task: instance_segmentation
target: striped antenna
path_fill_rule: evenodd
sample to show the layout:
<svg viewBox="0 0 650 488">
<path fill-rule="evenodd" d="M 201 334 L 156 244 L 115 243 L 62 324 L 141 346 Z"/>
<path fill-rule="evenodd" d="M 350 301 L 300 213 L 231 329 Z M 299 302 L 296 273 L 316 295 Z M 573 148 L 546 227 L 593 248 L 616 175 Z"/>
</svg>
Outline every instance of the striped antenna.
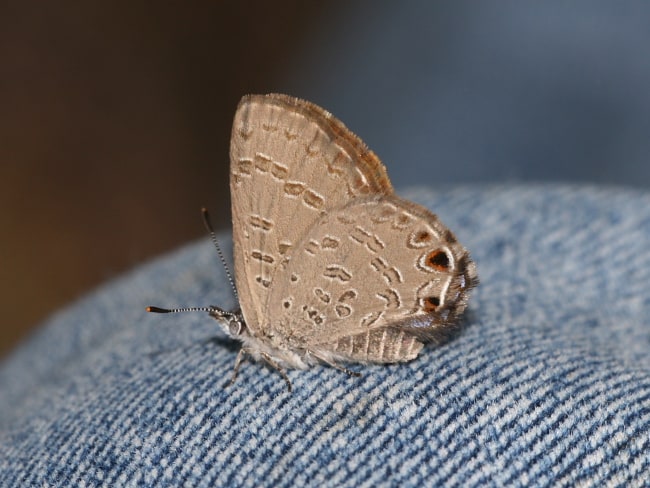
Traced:
<svg viewBox="0 0 650 488">
<path fill-rule="evenodd" d="M 208 210 L 204 206 L 201 210 L 203 218 L 204 224 L 216 249 L 216 250 L 224 268 L 233 291 L 239 303 L 239 298 L 235 284 L 229 268 L 225 259 L 212 225 L 210 221 Z"/>
</svg>

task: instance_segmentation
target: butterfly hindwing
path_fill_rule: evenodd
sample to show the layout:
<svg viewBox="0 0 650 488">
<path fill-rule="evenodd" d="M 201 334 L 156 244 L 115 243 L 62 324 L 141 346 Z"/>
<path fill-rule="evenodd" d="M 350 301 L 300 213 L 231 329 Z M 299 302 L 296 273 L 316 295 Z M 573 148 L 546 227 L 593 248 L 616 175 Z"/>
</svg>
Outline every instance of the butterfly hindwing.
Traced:
<svg viewBox="0 0 650 488">
<path fill-rule="evenodd" d="M 423 207 L 391 195 L 358 198 L 324 216 L 312 225 L 286 266 L 286 278 L 276 284 L 270 298 L 268 312 L 274 319 L 268 324 L 272 332 L 288 338 L 293 346 L 328 353 L 338 358 L 359 361 L 389 362 L 412 359 L 422 347 L 421 339 L 435 338 L 465 308 L 468 290 L 474 280 L 475 270 L 466 251 L 436 216 Z"/>
</svg>

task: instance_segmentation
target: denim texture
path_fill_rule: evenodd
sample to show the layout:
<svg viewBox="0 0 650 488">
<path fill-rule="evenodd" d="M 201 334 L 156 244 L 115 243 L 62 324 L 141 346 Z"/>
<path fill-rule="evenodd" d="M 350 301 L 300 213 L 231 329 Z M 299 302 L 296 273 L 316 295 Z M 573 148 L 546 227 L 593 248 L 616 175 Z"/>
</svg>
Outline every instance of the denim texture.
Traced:
<svg viewBox="0 0 650 488">
<path fill-rule="evenodd" d="M 396 365 L 352 365 L 363 377 L 353 378 L 325 366 L 288 373 L 295 391 L 289 393 L 281 376 L 264 365 L 245 363 L 234 386 L 226 388 L 238 348 L 206 314 L 157 315 L 144 313 L 145 305 L 219 305 L 232 308 L 236 303 L 208 238 L 141 267 L 85 297 L 54 316 L 0 366 L 0 486 L 650 486 L 650 193 L 618 188 L 543 185 L 539 186 L 465 187 L 436 192 L 418 188 L 402 194 L 433 209 L 473 254 L 482 283 L 474 292 L 460 333 L 443 347 L 428 346 L 414 362 Z M 221 237 L 228 254 L 229 233 Z"/>
</svg>

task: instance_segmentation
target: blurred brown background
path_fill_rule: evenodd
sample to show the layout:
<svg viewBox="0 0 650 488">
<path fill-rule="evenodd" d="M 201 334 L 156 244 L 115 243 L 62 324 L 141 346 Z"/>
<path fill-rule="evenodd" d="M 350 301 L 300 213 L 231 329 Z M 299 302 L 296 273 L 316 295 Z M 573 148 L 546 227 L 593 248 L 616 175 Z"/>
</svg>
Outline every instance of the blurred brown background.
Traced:
<svg viewBox="0 0 650 488">
<path fill-rule="evenodd" d="M 223 226 L 230 220 L 227 166 L 230 125 L 238 99 L 247 92 L 268 92 L 297 40 L 319 19 L 324 3 L 282 0 L 273 2 L 195 2 L 187 3 L 141 2 L 4 2 L 0 10 L 0 256 L 1 264 L 0 305 L 3 315 L 0 331 L 0 355 L 6 352 L 45 316 L 90 288 L 147 259 L 205 234 L 198 209 L 207 205 L 216 224 Z"/>
</svg>

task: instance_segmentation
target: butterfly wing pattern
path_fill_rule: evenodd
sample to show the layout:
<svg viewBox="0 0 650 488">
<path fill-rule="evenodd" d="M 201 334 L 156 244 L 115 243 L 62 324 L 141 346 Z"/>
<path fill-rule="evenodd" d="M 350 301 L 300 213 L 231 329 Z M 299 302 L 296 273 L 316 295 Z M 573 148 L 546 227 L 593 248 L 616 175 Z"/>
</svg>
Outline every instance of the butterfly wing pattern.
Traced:
<svg viewBox="0 0 650 488">
<path fill-rule="evenodd" d="M 231 188 L 235 277 L 245 328 L 240 336 L 248 353 L 271 360 L 276 366 L 304 368 L 318 360 L 334 365 L 339 361 L 390 363 L 415 359 L 425 342 L 443 338 L 466 307 L 469 290 L 478 283 L 475 266 L 466 250 L 449 230 L 428 209 L 395 196 L 383 164 L 365 144 L 330 113 L 309 102 L 284 95 L 245 95 L 236 110 L 231 141 Z"/>
</svg>

